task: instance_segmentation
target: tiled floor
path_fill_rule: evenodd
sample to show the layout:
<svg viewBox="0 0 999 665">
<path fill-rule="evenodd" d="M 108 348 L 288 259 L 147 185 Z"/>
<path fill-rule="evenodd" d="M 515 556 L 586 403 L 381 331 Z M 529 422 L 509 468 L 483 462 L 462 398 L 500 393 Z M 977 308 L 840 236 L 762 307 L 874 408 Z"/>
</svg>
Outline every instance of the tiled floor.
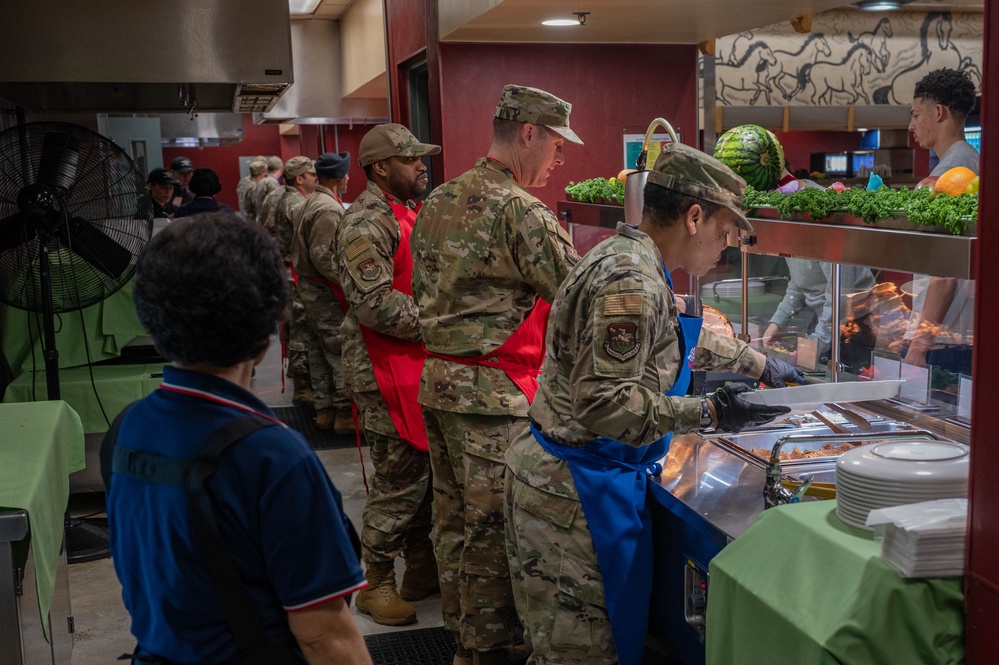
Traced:
<svg viewBox="0 0 999 665">
<path fill-rule="evenodd" d="M 122 604 L 119 585 L 110 558 L 96 561 L 71 565 L 69 569 L 71 599 L 76 628 L 72 665 L 107 665 L 121 654 L 132 651 L 135 643 L 129 632 L 129 617 Z M 343 496 L 345 512 L 359 529 L 366 494 L 362 479 L 360 460 L 356 449 L 319 450 L 317 454 Z M 269 406 L 282 406 L 291 404 L 291 383 L 287 380 L 285 393 L 281 389 L 279 346 L 274 342 L 265 360 L 257 369 L 252 385 L 254 392 Z M 361 631 L 364 635 L 442 626 L 439 595 L 424 600 L 414 603 L 418 613 L 418 624 L 393 628 L 378 625 L 365 615 L 354 613 Z M 374 473 L 369 461 L 365 459 L 367 475 Z M 402 564 L 400 559 L 397 574 L 401 580 Z"/>
</svg>

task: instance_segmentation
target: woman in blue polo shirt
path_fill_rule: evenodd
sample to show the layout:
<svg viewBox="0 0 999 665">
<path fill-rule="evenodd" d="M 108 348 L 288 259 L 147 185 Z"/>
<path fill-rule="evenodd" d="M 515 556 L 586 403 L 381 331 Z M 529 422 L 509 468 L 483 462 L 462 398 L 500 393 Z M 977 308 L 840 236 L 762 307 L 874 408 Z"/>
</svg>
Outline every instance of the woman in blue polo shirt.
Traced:
<svg viewBox="0 0 999 665">
<path fill-rule="evenodd" d="M 256 421 L 258 429 L 229 446 L 205 484 L 220 538 L 267 643 L 291 654 L 292 662 L 372 663 L 348 606 L 350 594 L 366 586 L 337 490 L 304 438 L 275 419 L 270 409 L 248 391 L 252 369 L 262 358 L 286 306 L 287 292 L 284 270 L 277 248 L 261 226 L 247 225 L 231 213 L 210 213 L 176 221 L 152 239 L 139 258 L 134 294 L 139 317 L 160 351 L 169 361 L 161 388 L 129 408 L 119 422 L 112 473 L 109 458 L 102 459 L 108 486 L 107 503 L 114 563 L 137 642 L 136 662 L 210 665 L 241 662 L 231 620 L 213 580 L 206 539 L 196 536 L 188 490 L 119 465 L 119 453 L 157 462 L 160 473 L 200 457 L 206 442 L 223 427 L 239 419 Z"/>
</svg>

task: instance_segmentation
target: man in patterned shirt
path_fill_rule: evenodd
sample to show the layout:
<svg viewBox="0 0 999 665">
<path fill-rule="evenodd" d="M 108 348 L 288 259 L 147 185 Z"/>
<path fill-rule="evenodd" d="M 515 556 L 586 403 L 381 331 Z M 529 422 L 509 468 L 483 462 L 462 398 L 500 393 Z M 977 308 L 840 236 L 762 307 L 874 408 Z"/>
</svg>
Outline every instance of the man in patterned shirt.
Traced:
<svg viewBox="0 0 999 665">
<path fill-rule="evenodd" d="M 402 625 L 416 621 L 416 609 L 409 603 L 437 592 L 439 584 L 431 538 L 430 466 L 425 427 L 416 397 L 425 353 L 422 344 L 416 305 L 412 296 L 412 261 L 409 238 L 420 206 L 414 201 L 427 189 L 428 177 L 422 156 L 440 153 L 440 146 L 421 143 L 403 126 L 395 123 L 375 126 L 361 140 L 358 160 L 368 179 L 367 187 L 356 199 L 339 225 L 332 253 L 339 263 L 339 275 L 348 308 L 342 330 L 344 375 L 357 408 L 359 425 L 368 443 L 375 472 L 362 517 L 362 556 L 369 588 L 357 596 L 357 608 L 382 625 Z M 393 561 L 401 554 L 407 563 L 401 586 L 397 592 Z"/>
<path fill-rule="evenodd" d="M 772 387 L 805 380 L 794 367 L 765 357 L 741 341 L 701 329 L 701 319 L 678 314 L 668 268 L 701 276 L 714 266 L 736 229 L 753 230 L 740 209 L 746 183 L 718 160 L 683 144 L 670 144 L 660 154 L 645 186 L 642 221 L 637 229 L 619 223 L 617 234 L 596 246 L 575 267 L 555 296 L 539 393 L 530 410 L 531 428 L 521 433 L 507 451 L 506 519 L 508 548 L 517 607 L 538 663 L 576 662 L 639 665 L 645 640 L 651 576 L 651 537 L 646 496 L 646 469 L 665 455 L 671 434 L 718 426 L 732 431 L 768 421 L 789 408 L 748 404 L 738 396 L 745 384 L 730 384 L 710 398 L 686 397 L 691 369 L 722 369 L 757 377 Z"/>
<path fill-rule="evenodd" d="M 567 234 L 552 212 L 526 189 L 545 186 L 552 169 L 564 162 L 563 143 L 583 143 L 569 127 L 570 104 L 545 91 L 511 84 L 503 88 L 493 121 L 493 139 L 488 153 L 471 170 L 434 190 L 421 212 L 412 239 L 414 263 L 413 292 L 419 306 L 420 322 L 429 356 L 423 370 L 419 398 L 425 418 L 433 468 L 437 546 L 445 627 L 454 633 L 459 648 L 454 663 L 507 663 L 519 632 L 505 551 L 502 507 L 504 452 L 515 436 L 527 426 L 527 410 L 537 388 L 537 376 L 544 353 L 544 329 L 551 300 L 578 257 Z"/>
</svg>

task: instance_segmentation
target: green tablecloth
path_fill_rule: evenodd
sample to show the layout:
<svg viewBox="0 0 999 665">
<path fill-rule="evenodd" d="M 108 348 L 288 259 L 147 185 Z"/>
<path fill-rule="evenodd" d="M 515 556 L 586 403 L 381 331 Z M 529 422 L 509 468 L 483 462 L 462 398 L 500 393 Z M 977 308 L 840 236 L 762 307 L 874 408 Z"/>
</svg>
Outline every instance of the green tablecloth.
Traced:
<svg viewBox="0 0 999 665">
<path fill-rule="evenodd" d="M 61 396 L 79 415 L 86 433 L 101 433 L 107 431 L 109 422 L 128 404 L 149 394 L 158 387 L 162 380 L 162 364 L 157 364 L 143 365 L 111 365 L 60 369 L 59 375 Z M 8 386 L 3 399 L 4 403 L 27 402 L 46 399 L 45 371 L 35 372 L 25 371 Z M 93 374 L 93 383 L 91 383 L 91 370 Z"/>
<path fill-rule="evenodd" d="M 69 493 L 69 474 L 84 468 L 84 434 L 79 417 L 64 401 L 21 404 L 0 404 L 0 507 L 27 510 L 39 608 L 43 627 L 48 625 L 47 619 L 53 596 L 56 573 L 64 530 L 64 519 Z"/>
<path fill-rule="evenodd" d="M 63 312 L 56 317 L 56 347 L 59 353 L 59 367 L 74 367 L 118 357 L 123 347 L 137 337 L 147 335 L 138 320 L 132 296 L 133 281 L 129 281 L 124 287 L 101 302 L 85 309 L 81 311 Z M 0 305 L 0 344 L 15 376 L 23 370 L 44 370 L 44 358 L 41 347 L 42 331 L 42 315 Z"/>
<path fill-rule="evenodd" d="M 880 543 L 873 541 L 871 533 L 844 525 L 835 515 L 835 501 L 823 501 L 785 506 L 765 511 L 711 562 L 707 617 L 707 664 L 766 663 L 877 665 L 954 664 L 964 662 L 962 579 L 904 579 L 879 557 Z"/>
</svg>

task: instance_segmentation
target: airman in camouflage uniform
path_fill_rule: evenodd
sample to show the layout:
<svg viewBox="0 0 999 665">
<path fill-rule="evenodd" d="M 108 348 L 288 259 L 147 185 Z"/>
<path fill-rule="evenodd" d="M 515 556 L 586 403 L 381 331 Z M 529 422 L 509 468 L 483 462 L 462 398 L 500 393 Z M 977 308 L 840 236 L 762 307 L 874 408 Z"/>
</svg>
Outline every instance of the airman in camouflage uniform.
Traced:
<svg viewBox="0 0 999 665">
<path fill-rule="evenodd" d="M 280 158 L 276 156 L 267 157 L 267 175 L 259 181 L 253 191 L 254 203 L 254 208 L 256 212 L 256 222 L 263 224 L 264 218 L 262 211 L 263 203 L 268 195 L 281 184 L 280 179 L 283 170 L 284 164 Z"/>
<path fill-rule="evenodd" d="M 735 227 L 751 229 L 740 210 L 744 181 L 716 160 L 685 145 L 667 146 L 649 175 L 641 224 L 637 230 L 619 223 L 616 234 L 590 251 L 568 276 L 554 300 L 547 337 L 547 354 L 530 418 L 538 429 L 564 447 L 580 448 L 604 436 L 632 447 L 648 446 L 670 433 L 696 432 L 703 426 L 701 398 L 668 396 L 684 359 L 675 298 L 665 272 L 666 265 L 700 276 L 714 266 Z M 544 450 L 530 430 L 521 433 L 507 451 L 506 521 L 509 556 L 517 605 L 534 650 L 530 663 L 618 663 L 601 574 L 591 531 L 568 463 Z M 768 366 L 766 358 L 741 341 L 700 329 L 692 369 L 723 369 L 758 378 Z M 711 425 L 730 422 L 723 411 Z M 799 374 L 786 365 L 779 369 L 788 376 Z"/>
<path fill-rule="evenodd" d="M 316 426 L 320 429 L 333 429 L 336 434 L 349 434 L 353 432 L 350 396 L 343 377 L 341 325 L 346 314 L 331 289 L 340 287 L 337 267 L 332 251 L 335 232 L 345 212 L 340 197 L 347 189 L 350 153 L 324 153 L 314 162 L 318 179 L 315 190 L 298 210 L 293 221 L 294 230 L 290 252 L 292 267 L 299 276 L 296 292 L 303 305 L 308 328 L 309 372 L 314 394 L 313 404 L 316 411 Z"/>
<path fill-rule="evenodd" d="M 407 601 L 421 599 L 439 590 L 438 575 L 430 536 L 432 499 L 429 455 L 401 438 L 379 389 L 361 325 L 384 335 L 415 342 L 421 339 L 417 308 L 412 296 L 394 288 L 394 264 L 401 240 L 400 222 L 391 204 L 417 209 L 414 200 L 426 190 L 428 180 L 421 156 L 440 153 L 440 146 L 420 143 L 403 125 L 395 124 L 377 125 L 364 136 L 359 147 L 359 162 L 368 177 L 367 187 L 354 201 L 338 228 L 333 254 L 339 261 L 339 274 L 349 307 L 342 329 L 345 377 L 359 414 L 359 423 L 369 444 L 375 472 L 362 517 L 361 546 L 368 587 L 357 595 L 356 607 L 380 624 L 399 625 L 416 622 L 416 611 Z M 401 553 L 407 564 L 400 591 L 396 589 L 394 561 Z"/>
<path fill-rule="evenodd" d="M 277 187 L 265 198 L 260 209 L 262 224 L 276 238 L 280 252 L 286 266 L 291 267 L 291 240 L 293 232 L 292 218 L 297 210 L 314 190 L 317 180 L 314 164 L 308 157 L 298 156 L 289 160 L 284 166 L 285 184 Z M 304 307 L 289 273 L 294 294 L 291 304 L 291 319 L 288 329 L 288 375 L 294 382 L 293 403 L 300 405 L 311 404 L 314 398 L 309 373 L 308 325 L 306 321 Z"/>
<path fill-rule="evenodd" d="M 244 220 L 250 222 L 256 222 L 255 192 L 257 184 L 266 177 L 267 165 L 265 157 L 259 156 L 251 162 L 248 168 L 249 174 L 241 179 L 237 185 L 237 196 L 240 212 Z"/>
<path fill-rule="evenodd" d="M 454 632 L 460 648 L 454 663 L 505 663 L 519 631 L 505 553 L 502 499 L 505 449 L 527 422 L 528 398 L 500 368 L 466 365 L 433 355 L 482 356 L 494 351 L 516 332 L 539 297 L 549 302 L 578 257 L 567 234 L 551 211 L 525 188 L 545 186 L 550 171 L 563 162 L 562 142 L 582 143 L 569 127 L 570 104 L 544 91 L 510 84 L 504 88 L 495 113 L 491 150 L 469 171 L 431 192 L 413 231 L 414 287 L 426 346 L 431 355 L 425 363 L 419 398 L 424 408 L 433 466 L 438 566 L 441 570 L 442 606 L 446 628 Z"/>
</svg>

